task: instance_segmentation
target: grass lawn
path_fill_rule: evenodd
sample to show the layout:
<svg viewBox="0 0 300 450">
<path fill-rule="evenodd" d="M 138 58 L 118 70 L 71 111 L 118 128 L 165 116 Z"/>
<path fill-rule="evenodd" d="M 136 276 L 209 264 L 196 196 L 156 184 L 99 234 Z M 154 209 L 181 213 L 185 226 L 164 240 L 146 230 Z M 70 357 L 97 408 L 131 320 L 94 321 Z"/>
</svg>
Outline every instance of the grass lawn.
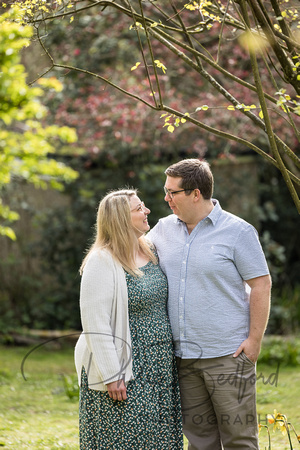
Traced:
<svg viewBox="0 0 300 450">
<path fill-rule="evenodd" d="M 31 349 L 26 347 L 1 347 L 0 388 L 1 407 L 0 412 L 0 446 L 10 449 L 78 449 L 78 400 L 71 401 L 65 393 L 62 374 L 69 375 L 74 373 L 73 348 L 54 350 L 48 349 L 44 346 L 31 353 L 25 362 L 24 371 L 27 381 L 25 381 L 21 373 L 21 364 L 23 359 Z"/>
<path fill-rule="evenodd" d="M 0 373 L 0 447 L 13 450 L 26 449 L 78 449 L 78 401 L 69 399 L 65 392 L 62 375 L 74 375 L 73 348 L 56 349 L 45 346 L 39 348 L 30 354 L 24 363 L 24 371 L 27 381 L 23 378 L 21 371 L 22 361 L 31 349 L 26 347 L 8 347 L 0 346 L 1 361 Z M 300 411 L 299 407 L 300 389 L 300 372 L 298 368 L 280 368 L 277 374 L 277 367 L 262 366 L 258 365 L 258 373 L 263 375 L 257 382 L 258 400 L 258 413 L 262 424 L 266 424 L 266 414 L 273 414 L 274 409 L 288 417 L 300 435 Z M 272 444 L 272 449 L 279 450 L 290 449 L 287 438 L 278 431 L 271 432 Z M 260 434 L 261 450 L 268 448 L 267 434 L 263 429 Z M 294 450 L 300 446 L 293 437 Z"/>
</svg>

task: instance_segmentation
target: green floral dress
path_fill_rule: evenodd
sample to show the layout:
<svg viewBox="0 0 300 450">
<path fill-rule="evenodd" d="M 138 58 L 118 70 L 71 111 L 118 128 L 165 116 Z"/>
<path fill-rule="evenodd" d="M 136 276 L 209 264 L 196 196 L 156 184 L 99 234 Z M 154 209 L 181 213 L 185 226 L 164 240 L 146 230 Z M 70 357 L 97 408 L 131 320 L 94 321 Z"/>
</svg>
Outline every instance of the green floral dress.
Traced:
<svg viewBox="0 0 300 450">
<path fill-rule="evenodd" d="M 133 369 L 134 379 L 127 384 L 127 400 L 120 402 L 111 399 L 107 392 L 92 390 L 87 387 L 87 378 L 84 369 L 82 375 L 82 384 L 80 389 L 79 424 L 81 450 L 183 450 L 182 424 L 179 389 L 175 359 L 173 353 L 173 348 L 171 330 L 167 314 L 167 281 L 159 266 L 150 262 L 140 269 L 145 273 L 143 277 L 137 278 L 126 273 L 128 292 L 129 320 L 132 344 Z"/>
</svg>

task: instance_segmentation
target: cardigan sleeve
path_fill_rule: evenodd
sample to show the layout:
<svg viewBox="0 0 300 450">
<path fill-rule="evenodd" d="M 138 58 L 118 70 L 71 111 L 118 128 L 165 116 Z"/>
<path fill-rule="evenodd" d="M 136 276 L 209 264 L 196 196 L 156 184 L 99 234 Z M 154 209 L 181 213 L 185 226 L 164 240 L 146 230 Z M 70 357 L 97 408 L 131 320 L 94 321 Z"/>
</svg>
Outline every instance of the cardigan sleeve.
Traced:
<svg viewBox="0 0 300 450">
<path fill-rule="evenodd" d="M 116 348 L 114 342 L 113 332 L 111 326 L 111 314 L 112 308 L 116 295 L 116 277 L 112 257 L 105 251 L 96 251 L 91 253 L 84 268 L 81 282 L 80 297 L 80 307 L 82 326 L 85 337 L 90 354 L 89 358 L 93 360 L 93 365 L 96 366 L 98 373 L 104 384 L 119 380 L 122 376 Z M 88 366 L 86 370 L 88 373 Z"/>
</svg>

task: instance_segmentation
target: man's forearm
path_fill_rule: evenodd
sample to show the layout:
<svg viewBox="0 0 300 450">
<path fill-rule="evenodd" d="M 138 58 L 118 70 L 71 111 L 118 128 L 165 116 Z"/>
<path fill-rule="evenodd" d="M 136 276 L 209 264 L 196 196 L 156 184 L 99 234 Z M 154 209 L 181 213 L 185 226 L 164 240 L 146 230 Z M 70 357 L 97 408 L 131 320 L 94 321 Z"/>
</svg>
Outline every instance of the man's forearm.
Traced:
<svg viewBox="0 0 300 450">
<path fill-rule="evenodd" d="M 261 277 L 257 278 L 247 281 L 247 282 L 251 288 L 250 299 L 250 319 L 249 338 L 261 343 L 263 336 L 267 326 L 269 316 L 270 308 L 271 286 L 271 277 L 268 275 Z"/>
</svg>

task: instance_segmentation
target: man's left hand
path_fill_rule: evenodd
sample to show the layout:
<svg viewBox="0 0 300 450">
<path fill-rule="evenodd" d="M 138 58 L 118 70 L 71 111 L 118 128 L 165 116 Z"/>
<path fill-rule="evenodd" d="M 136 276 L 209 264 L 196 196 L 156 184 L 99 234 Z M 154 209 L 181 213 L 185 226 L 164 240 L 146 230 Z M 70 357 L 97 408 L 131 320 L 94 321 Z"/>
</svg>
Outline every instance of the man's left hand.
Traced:
<svg viewBox="0 0 300 450">
<path fill-rule="evenodd" d="M 244 352 L 247 357 L 255 364 L 257 360 L 259 355 L 261 346 L 261 342 L 257 342 L 253 340 L 250 339 L 252 338 L 247 338 L 246 340 L 242 342 L 242 343 L 233 355 L 233 357 L 237 357 L 240 353 Z"/>
</svg>

